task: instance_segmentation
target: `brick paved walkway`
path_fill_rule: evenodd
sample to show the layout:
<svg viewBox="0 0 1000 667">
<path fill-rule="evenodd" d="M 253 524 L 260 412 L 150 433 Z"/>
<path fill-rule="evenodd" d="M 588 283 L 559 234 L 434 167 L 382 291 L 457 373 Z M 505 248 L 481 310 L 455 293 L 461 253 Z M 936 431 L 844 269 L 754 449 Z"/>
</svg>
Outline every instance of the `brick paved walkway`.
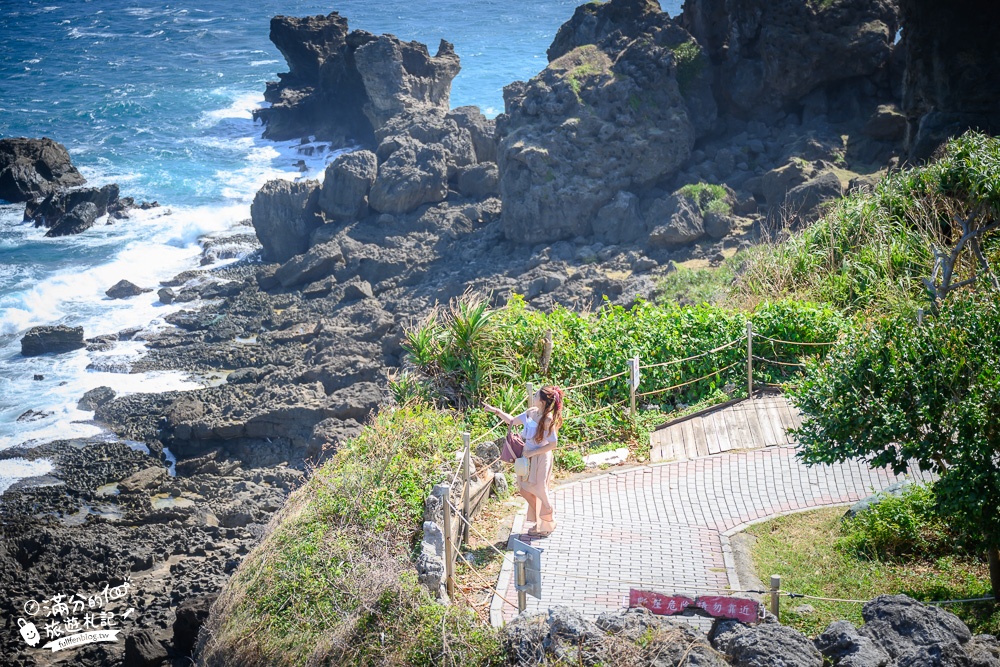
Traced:
<svg viewBox="0 0 1000 667">
<path fill-rule="evenodd" d="M 862 462 L 806 467 L 796 459 L 794 446 L 726 453 L 693 460 L 636 467 L 564 485 L 553 491 L 558 528 L 549 538 L 532 538 L 520 534 L 525 511 L 515 519 L 513 536 L 542 549 L 542 601 L 529 597 L 527 611 L 532 612 L 562 604 L 579 610 L 589 617 L 624 606 L 630 586 L 687 595 L 714 594 L 706 589 L 738 589 L 739 584 L 729 546 L 729 536 L 766 518 L 811 508 L 853 502 L 902 479 L 884 470 L 872 470 Z M 498 590 L 516 604 L 512 567 L 506 562 L 498 580 Z M 494 623 L 514 618 L 516 611 L 495 595 L 491 615 Z"/>
</svg>

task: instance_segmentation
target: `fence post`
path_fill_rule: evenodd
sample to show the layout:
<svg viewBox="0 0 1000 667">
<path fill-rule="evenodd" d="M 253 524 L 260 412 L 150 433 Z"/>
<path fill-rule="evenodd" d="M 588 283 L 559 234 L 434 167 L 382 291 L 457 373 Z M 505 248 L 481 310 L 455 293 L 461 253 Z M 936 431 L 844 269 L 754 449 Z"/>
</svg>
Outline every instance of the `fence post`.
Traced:
<svg viewBox="0 0 1000 667">
<path fill-rule="evenodd" d="M 924 316 L 924 309 L 922 308 L 918 308 L 917 313 L 917 323 L 919 327 L 923 324 Z"/>
<path fill-rule="evenodd" d="M 639 377 L 639 357 L 637 356 L 629 360 L 630 405 L 630 418 L 635 419 L 636 415 L 636 393 Z"/>
<path fill-rule="evenodd" d="M 534 386 L 531 382 L 527 382 L 526 385 L 527 399 L 526 410 L 531 408 L 531 404 L 532 398 L 535 392 Z"/>
<path fill-rule="evenodd" d="M 469 523 L 471 520 L 471 502 L 470 498 L 471 474 L 471 436 L 469 432 L 463 432 L 462 436 L 464 448 L 463 473 L 464 479 L 463 502 L 463 515 L 465 519 L 462 528 L 463 538 L 462 536 L 463 543 L 468 544 L 469 538 Z"/>
<path fill-rule="evenodd" d="M 547 329 L 544 335 L 543 344 L 543 350 L 541 362 L 541 376 L 548 376 L 548 370 L 551 360 L 553 341 L 553 333 L 551 329 Z"/>
<path fill-rule="evenodd" d="M 747 347 L 747 376 L 748 398 L 752 398 L 753 390 L 752 372 L 753 368 L 752 362 L 753 358 L 753 328 L 752 321 L 747 321 L 746 325 Z"/>
<path fill-rule="evenodd" d="M 780 610 L 779 603 L 779 594 L 781 583 L 781 575 L 771 575 L 770 580 L 770 601 L 771 613 L 778 619 Z"/>
<path fill-rule="evenodd" d="M 515 566 L 516 586 L 518 601 L 518 609 L 519 613 L 525 612 L 526 606 L 526 568 L 527 554 L 523 551 L 517 551 L 515 554 Z"/>
<path fill-rule="evenodd" d="M 444 544 L 445 548 L 444 558 L 445 562 L 446 590 L 450 599 L 454 599 L 455 590 L 453 549 L 450 495 L 451 488 L 450 484 L 443 484 L 444 491 L 442 508 L 443 516 Z"/>
</svg>

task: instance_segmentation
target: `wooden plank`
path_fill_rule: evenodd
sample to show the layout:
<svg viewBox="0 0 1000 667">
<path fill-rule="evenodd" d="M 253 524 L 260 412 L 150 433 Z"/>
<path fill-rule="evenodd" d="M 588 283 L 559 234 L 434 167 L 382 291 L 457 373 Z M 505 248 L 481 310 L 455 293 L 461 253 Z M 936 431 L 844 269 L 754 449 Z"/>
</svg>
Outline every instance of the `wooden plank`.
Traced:
<svg viewBox="0 0 1000 667">
<path fill-rule="evenodd" d="M 746 449 L 753 448 L 756 446 L 751 441 L 746 425 L 746 418 L 743 412 L 732 411 L 724 415 L 727 429 L 732 444 L 730 449 Z"/>
<path fill-rule="evenodd" d="M 751 440 L 752 439 L 754 448 L 761 448 L 766 446 L 764 433 L 760 424 L 755 406 L 751 403 L 744 412 Z"/>
<path fill-rule="evenodd" d="M 721 445 L 717 430 L 716 419 L 717 413 L 710 413 L 705 415 L 701 419 L 702 425 L 709 453 L 710 454 L 717 454 L 722 452 Z"/>
<path fill-rule="evenodd" d="M 754 400 L 755 406 L 755 415 L 761 431 L 762 439 L 762 446 L 766 447 L 775 446 L 778 442 L 777 435 L 771 422 L 771 418 L 767 409 L 766 398 L 764 397 Z"/>
<path fill-rule="evenodd" d="M 787 443 L 792 444 L 795 442 L 795 438 L 788 433 L 789 430 L 795 428 L 795 423 L 791 415 L 789 406 L 785 398 L 781 397 L 776 406 L 783 424 Z"/>
<path fill-rule="evenodd" d="M 787 444 L 787 440 L 779 411 L 775 400 L 771 397 L 765 404 L 765 409 L 767 416 L 773 435 L 772 446 L 777 445 L 782 445 Z"/>
<path fill-rule="evenodd" d="M 703 449 L 698 446 L 698 443 L 695 437 L 695 430 L 693 427 L 695 420 L 689 420 L 681 424 L 683 436 L 685 439 L 685 444 L 689 449 L 693 448 L 695 450 L 697 457 L 707 456 L 708 454 L 707 448 L 702 442 Z"/>
<path fill-rule="evenodd" d="M 732 433 L 728 423 L 731 410 L 724 410 L 714 415 L 717 434 L 720 441 L 720 446 L 722 451 L 729 451 L 738 447 L 740 443 L 734 441 L 734 434 Z"/>
<path fill-rule="evenodd" d="M 650 434 L 650 461 L 653 462 L 664 460 L 664 438 L 667 434 L 663 431 L 655 431 Z"/>
<path fill-rule="evenodd" d="M 679 436 L 677 427 L 670 427 L 664 431 L 668 443 L 671 459 L 676 460 L 681 460 L 687 458 L 686 452 L 682 442 Z"/>
<path fill-rule="evenodd" d="M 704 418 L 698 418 L 691 421 L 691 424 L 695 441 L 699 452 L 704 452 L 703 457 L 714 453 L 710 450 L 705 431 Z"/>
</svg>

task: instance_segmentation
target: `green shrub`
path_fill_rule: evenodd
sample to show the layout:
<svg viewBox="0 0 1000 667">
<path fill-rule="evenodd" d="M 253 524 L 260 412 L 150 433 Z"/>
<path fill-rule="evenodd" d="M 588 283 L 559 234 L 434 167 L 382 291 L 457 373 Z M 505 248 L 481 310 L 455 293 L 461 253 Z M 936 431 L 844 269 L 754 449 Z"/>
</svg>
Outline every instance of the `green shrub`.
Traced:
<svg viewBox="0 0 1000 667">
<path fill-rule="evenodd" d="M 581 454 L 576 449 L 557 449 L 555 452 L 555 462 L 557 466 L 564 470 L 571 472 L 579 472 L 585 470 L 585 463 Z"/>
<path fill-rule="evenodd" d="M 923 556 L 948 552 L 949 534 L 945 523 L 935 511 L 935 501 L 932 487 L 925 485 L 907 485 L 900 495 L 879 494 L 879 501 L 850 519 L 845 519 L 842 525 L 842 535 L 838 541 L 838 548 L 875 560 L 897 560 L 916 554 Z"/>
<path fill-rule="evenodd" d="M 682 94 L 688 94 L 695 80 L 704 71 L 706 64 L 706 59 L 700 46 L 693 40 L 684 42 L 671 48 L 676 63 L 678 88 Z"/>
</svg>

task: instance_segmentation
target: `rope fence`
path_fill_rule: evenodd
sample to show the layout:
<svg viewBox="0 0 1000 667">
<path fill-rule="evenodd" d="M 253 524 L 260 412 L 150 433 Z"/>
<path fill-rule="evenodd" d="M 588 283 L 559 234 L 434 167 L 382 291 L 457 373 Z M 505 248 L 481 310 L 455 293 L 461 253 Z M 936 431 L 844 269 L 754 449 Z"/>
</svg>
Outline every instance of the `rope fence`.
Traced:
<svg viewBox="0 0 1000 667">
<path fill-rule="evenodd" d="M 746 340 L 746 334 L 737 339 L 718 347 L 698 354 L 681 359 L 673 360 L 646 365 L 641 365 L 639 369 L 648 369 L 675 365 L 698 359 L 730 348 Z"/>
<path fill-rule="evenodd" d="M 636 394 L 636 397 L 643 397 L 655 395 L 687 386 L 696 382 L 702 381 L 726 371 L 742 363 L 743 362 L 736 362 L 723 368 L 719 369 L 701 377 L 665 388 Z"/>
</svg>

